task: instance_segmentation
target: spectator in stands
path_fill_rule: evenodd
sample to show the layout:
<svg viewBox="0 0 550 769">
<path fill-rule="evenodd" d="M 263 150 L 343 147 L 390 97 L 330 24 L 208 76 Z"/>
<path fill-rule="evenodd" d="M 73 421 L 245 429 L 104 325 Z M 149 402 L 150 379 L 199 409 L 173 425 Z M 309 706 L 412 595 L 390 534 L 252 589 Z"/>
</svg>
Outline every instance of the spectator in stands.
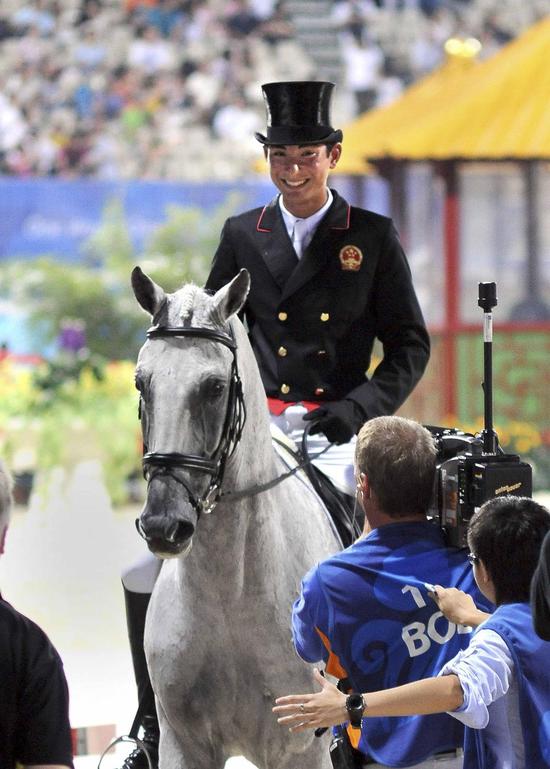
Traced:
<svg viewBox="0 0 550 769">
<path fill-rule="evenodd" d="M 10 22 L 6 14 L 2 12 L 0 15 L 0 42 L 1 42 L 15 35 L 15 29 Z"/>
<path fill-rule="evenodd" d="M 263 20 L 258 28 L 258 31 L 264 41 L 272 46 L 276 46 L 278 43 L 290 40 L 295 36 L 295 28 L 289 17 L 285 4 L 283 0 L 279 0 L 273 9 L 273 13 Z"/>
<path fill-rule="evenodd" d="M 257 112 L 249 107 L 247 105 L 243 95 L 228 99 L 226 103 L 219 106 L 215 112 L 213 118 L 212 125 L 215 136 L 219 138 L 235 141 L 241 140 L 243 136 L 251 135 L 261 128 L 261 122 Z"/>
<path fill-rule="evenodd" d="M 105 41 L 99 40 L 96 32 L 93 27 L 86 27 L 83 32 L 83 35 L 79 42 L 75 45 L 73 54 L 75 63 L 80 67 L 82 71 L 89 75 L 91 71 L 96 70 L 105 63 L 107 52 Z"/>
<path fill-rule="evenodd" d="M 128 50 L 128 65 L 136 68 L 146 74 L 154 74 L 162 70 L 167 70 L 175 68 L 177 61 L 173 45 L 170 41 L 163 39 L 158 28 L 153 25 L 150 24 L 138 27 L 135 38 L 131 43 Z"/>
<path fill-rule="evenodd" d="M 116 176 L 138 175 L 151 167 L 147 156 L 141 156 L 130 134 L 123 130 L 121 104 L 117 107 L 111 85 L 122 67 L 141 74 L 167 72 L 177 78 L 186 93 L 185 122 L 204 129 L 188 135 L 194 161 L 186 166 L 177 143 L 163 146 L 168 155 L 162 172 L 183 178 L 188 169 L 198 177 L 208 169 L 209 179 L 232 172 L 237 176 L 249 167 L 250 147 L 240 142 L 229 155 L 215 134 L 206 148 L 203 139 L 211 125 L 221 93 L 238 92 L 244 96 L 247 110 L 259 107 L 254 84 L 260 79 L 283 80 L 288 77 L 288 62 L 292 60 L 292 74 L 297 80 L 310 78 L 316 67 L 308 52 L 303 54 L 293 24 L 292 14 L 286 15 L 284 0 L 237 0 L 224 6 L 216 0 L 123 0 L 119 3 L 84 0 L 63 3 L 52 0 L 27 0 L 21 5 L 11 2 L 11 12 L 2 8 L 0 19 L 2 92 L 21 115 L 27 130 L 13 145 L 10 164 L 0 153 L 0 172 L 64 174 L 64 163 L 35 165 L 31 136 L 43 134 L 46 126 L 56 126 L 48 134 L 61 147 L 66 137 L 93 119 L 92 145 L 114 148 L 109 164 L 97 166 Z M 409 83 L 441 61 L 443 41 L 467 22 L 469 33 L 483 40 L 482 57 L 492 52 L 519 31 L 512 7 L 477 7 L 481 0 L 446 0 L 428 17 L 419 9 L 419 0 L 343 0 L 334 4 L 331 25 L 360 37 L 365 30 L 376 37 L 391 76 L 378 79 L 374 104 L 385 103 Z M 187 91 L 188 73 L 182 65 L 183 59 L 210 70 L 214 85 L 202 76 L 193 78 Z M 157 133 L 150 146 L 163 144 L 164 120 L 172 122 L 168 112 L 158 115 L 150 130 Z M 522 27 L 536 20 L 541 12 L 537 4 L 521 4 Z M 149 100 L 138 77 L 124 82 L 134 90 L 127 97 L 134 101 Z M 391 15 L 407 10 L 407 24 L 395 23 Z M 143 30 L 151 28 L 157 32 L 148 41 Z M 273 46 L 265 56 L 259 41 Z M 81 86 L 77 98 L 73 98 L 78 82 Z M 61 136 L 56 132 L 62 122 Z M 369 104 L 373 101 L 369 86 Z"/>
<path fill-rule="evenodd" d="M 24 31 L 35 28 L 40 36 L 45 36 L 53 34 L 56 26 L 56 19 L 59 14 L 59 8 L 56 2 L 49 3 L 45 0 L 34 0 L 23 5 L 15 11 L 11 18 L 11 22 L 15 28 Z"/>
<path fill-rule="evenodd" d="M 182 7 L 182 3 L 177 0 L 158 0 L 154 6 L 144 7 L 139 7 L 136 11 L 135 18 L 140 20 L 143 24 L 153 26 L 157 28 L 162 38 L 170 38 L 173 34 L 175 29 L 184 22 L 186 17 Z"/>
<path fill-rule="evenodd" d="M 346 43 L 343 47 L 342 54 L 345 66 L 345 82 L 346 86 L 355 98 L 355 114 L 362 114 L 376 105 L 378 91 L 380 87 L 384 62 L 384 55 L 379 45 L 364 32 L 358 39 L 351 35 L 347 37 Z"/>
<path fill-rule="evenodd" d="M 259 25 L 261 21 L 249 6 L 247 0 L 232 0 L 226 9 L 225 22 L 230 35 L 237 38 L 246 37 L 254 32 Z"/>
<path fill-rule="evenodd" d="M 1 684 L 0 711 L 0 764 L 3 769 L 14 769 L 21 766 L 34 769 L 69 769 L 73 767 L 71 735 L 68 713 L 68 690 L 61 660 L 57 652 L 43 631 L 34 622 L 23 616 L 0 596 L 0 678 Z M 12 480 L 4 465 L 0 461 L 0 556 L 4 551 L 12 504 Z"/>
<path fill-rule="evenodd" d="M 445 616 L 459 623 L 478 627 L 467 648 L 443 666 L 437 677 L 378 691 L 370 686 L 359 702 L 355 716 L 357 724 L 367 731 L 372 720 L 388 717 L 395 723 L 398 717 L 446 712 L 466 725 L 464 769 L 535 769 L 548 769 L 550 765 L 550 645 L 536 636 L 529 604 L 530 585 L 544 538 L 550 530 L 550 512 L 532 499 L 508 496 L 488 500 L 472 517 L 467 537 L 476 581 L 486 598 L 497 605 L 493 615 L 478 610 L 471 597 L 456 589 L 445 590 L 436 584 L 434 596 Z M 277 700 L 280 722 L 296 730 L 346 721 L 346 696 L 316 674 L 323 692 L 313 695 L 294 695 Z"/>
<path fill-rule="evenodd" d="M 73 24 L 77 26 L 84 24 L 94 19 L 101 14 L 101 4 L 99 0 L 82 0 L 79 10 Z"/>
</svg>

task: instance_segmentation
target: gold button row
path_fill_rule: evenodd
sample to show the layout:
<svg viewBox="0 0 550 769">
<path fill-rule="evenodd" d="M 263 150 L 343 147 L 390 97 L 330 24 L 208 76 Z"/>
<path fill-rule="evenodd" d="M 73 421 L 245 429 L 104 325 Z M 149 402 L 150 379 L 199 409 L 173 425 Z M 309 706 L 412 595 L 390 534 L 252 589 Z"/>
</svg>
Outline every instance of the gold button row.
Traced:
<svg viewBox="0 0 550 769">
<path fill-rule="evenodd" d="M 288 319 L 288 315 L 286 312 L 282 311 L 278 313 L 278 319 L 283 322 L 287 320 Z M 330 314 L 326 312 L 322 312 L 320 316 L 320 320 L 323 322 L 327 322 L 330 318 Z"/>
<path fill-rule="evenodd" d="M 277 351 L 278 356 L 282 357 L 286 357 L 288 353 L 288 349 L 283 346 L 280 346 Z M 322 349 L 317 352 L 317 356 L 321 356 L 326 355 L 326 350 Z"/>
<path fill-rule="evenodd" d="M 287 384 L 282 384 L 280 387 L 280 392 L 285 395 L 289 393 L 291 387 Z M 324 388 L 315 388 L 314 394 L 317 396 L 323 395 L 325 392 Z"/>
</svg>

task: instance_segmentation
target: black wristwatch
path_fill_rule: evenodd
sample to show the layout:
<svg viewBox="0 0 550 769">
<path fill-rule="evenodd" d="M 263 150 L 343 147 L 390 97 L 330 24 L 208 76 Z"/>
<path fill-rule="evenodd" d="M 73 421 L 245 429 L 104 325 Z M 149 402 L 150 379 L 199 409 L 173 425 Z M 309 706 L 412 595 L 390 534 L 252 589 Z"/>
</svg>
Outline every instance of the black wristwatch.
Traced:
<svg viewBox="0 0 550 769">
<path fill-rule="evenodd" d="M 348 713 L 351 726 L 357 729 L 361 728 L 361 721 L 366 705 L 364 698 L 361 693 L 352 693 L 347 696 L 346 701 L 346 709 Z"/>
</svg>

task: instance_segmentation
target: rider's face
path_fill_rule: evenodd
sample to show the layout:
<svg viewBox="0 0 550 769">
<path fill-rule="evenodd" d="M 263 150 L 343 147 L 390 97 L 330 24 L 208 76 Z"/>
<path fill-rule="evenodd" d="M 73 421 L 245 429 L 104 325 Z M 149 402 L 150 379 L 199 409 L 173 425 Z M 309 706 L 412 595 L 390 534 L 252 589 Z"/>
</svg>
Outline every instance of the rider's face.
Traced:
<svg viewBox="0 0 550 769">
<path fill-rule="evenodd" d="M 327 200 L 327 179 L 330 170 L 336 166 L 341 153 L 341 144 L 337 143 L 329 151 L 326 145 L 305 145 L 271 146 L 267 148 L 267 157 L 272 181 L 282 194 L 284 203 L 287 209 L 296 216 L 304 218 L 318 211 Z"/>
</svg>

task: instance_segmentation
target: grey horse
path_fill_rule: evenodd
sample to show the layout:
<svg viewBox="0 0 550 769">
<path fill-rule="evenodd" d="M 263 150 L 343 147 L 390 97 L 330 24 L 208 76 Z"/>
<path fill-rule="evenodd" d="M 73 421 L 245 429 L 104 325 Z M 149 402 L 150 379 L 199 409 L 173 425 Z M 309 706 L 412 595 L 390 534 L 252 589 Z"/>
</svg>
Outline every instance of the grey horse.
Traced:
<svg viewBox="0 0 550 769">
<path fill-rule="evenodd" d="M 152 316 L 153 324 L 138 357 L 135 382 L 140 394 L 148 496 L 137 525 L 152 552 L 164 559 L 150 604 L 146 623 L 145 648 L 160 719 L 160 769 L 221 769 L 229 757 L 242 754 L 261 769 L 328 769 L 328 740 L 309 734 L 291 735 L 277 724 L 271 710 L 275 697 L 289 691 L 311 691 L 311 669 L 296 656 L 291 641 L 290 614 L 302 575 L 314 564 L 342 547 L 320 501 L 299 473 L 271 485 L 287 469 L 273 450 L 265 394 L 245 329 L 237 316 L 246 298 L 251 280 L 246 269 L 213 296 L 190 284 L 169 295 L 136 266 L 131 278 L 138 303 Z"/>
</svg>

